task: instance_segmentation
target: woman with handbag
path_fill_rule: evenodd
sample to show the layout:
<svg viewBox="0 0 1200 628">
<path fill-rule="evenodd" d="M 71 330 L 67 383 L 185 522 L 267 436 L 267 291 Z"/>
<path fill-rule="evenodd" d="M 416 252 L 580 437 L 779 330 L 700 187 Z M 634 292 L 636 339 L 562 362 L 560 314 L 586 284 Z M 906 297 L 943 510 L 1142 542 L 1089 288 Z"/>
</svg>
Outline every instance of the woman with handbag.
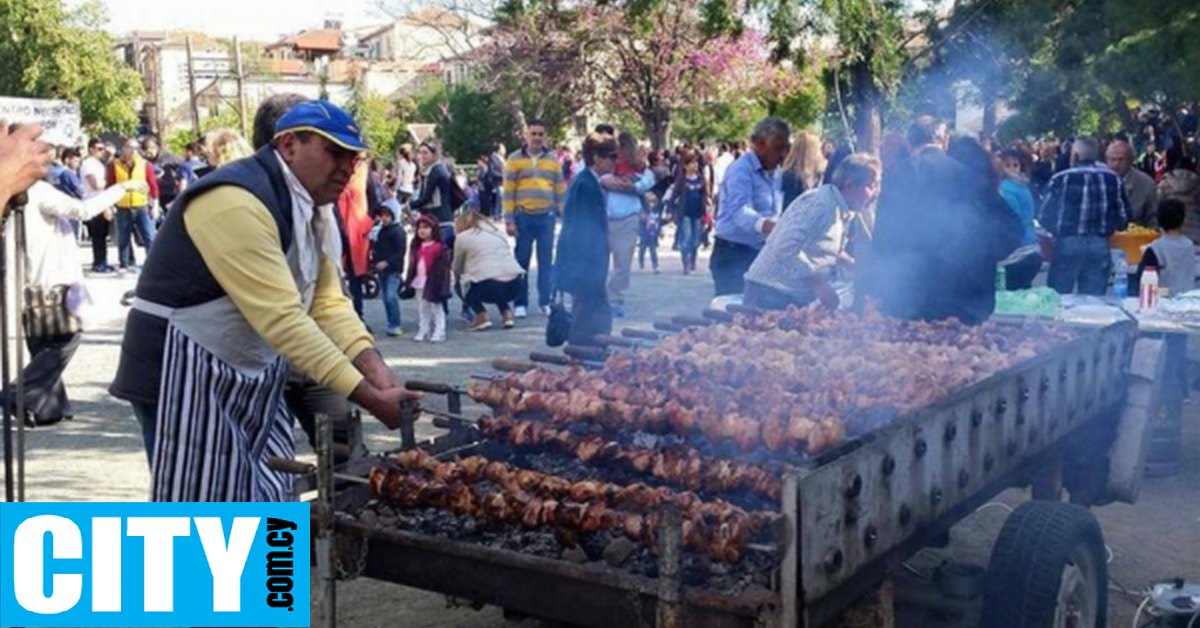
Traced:
<svg viewBox="0 0 1200 628">
<path fill-rule="evenodd" d="M 455 237 L 454 224 L 453 188 L 455 187 L 453 180 L 454 175 L 443 161 L 440 144 L 435 139 L 429 139 L 419 145 L 417 157 L 421 182 L 419 192 L 411 201 L 410 207 L 421 215 L 430 217 L 441 229 L 440 240 L 448 249 L 453 250 Z"/>
<path fill-rule="evenodd" d="M 37 425 L 53 424 L 73 415 L 61 376 L 79 345 L 82 328 L 80 309 L 88 300 L 83 283 L 83 263 L 71 221 L 87 221 L 109 209 L 129 191 L 146 191 L 146 183 L 134 181 L 119 183 L 86 200 L 74 199 L 41 180 L 28 189 L 28 200 L 21 223 L 11 219 L 5 227 L 8 259 L 15 259 L 18 225 L 23 227 L 25 262 L 24 308 L 21 313 L 30 359 L 24 370 L 24 408 L 27 420 Z M 15 303 L 14 263 L 8 265 L 9 303 Z M 14 329 L 17 321 L 10 321 L 10 329 Z"/>
<path fill-rule="evenodd" d="M 605 196 L 598 179 L 614 170 L 618 146 L 612 137 L 593 133 L 585 139 L 583 150 L 586 167 L 573 180 L 567 194 L 563 211 L 563 225 L 558 245 L 554 274 L 555 290 L 572 294 L 571 325 L 566 339 L 573 345 L 593 345 L 595 336 L 611 333 L 612 311 L 607 299 L 607 274 L 609 263 L 609 251 L 607 243 L 607 216 Z M 557 327 L 560 318 L 552 311 L 550 325 Z M 548 332 L 548 342 L 552 340 Z"/>
</svg>

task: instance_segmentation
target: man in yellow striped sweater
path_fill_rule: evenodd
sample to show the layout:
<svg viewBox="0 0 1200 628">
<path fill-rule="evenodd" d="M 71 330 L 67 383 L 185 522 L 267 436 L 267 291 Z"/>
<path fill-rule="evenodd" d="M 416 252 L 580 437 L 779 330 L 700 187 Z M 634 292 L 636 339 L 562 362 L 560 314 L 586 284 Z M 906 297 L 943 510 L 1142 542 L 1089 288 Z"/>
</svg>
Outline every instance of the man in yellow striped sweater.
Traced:
<svg viewBox="0 0 1200 628">
<path fill-rule="evenodd" d="M 544 315 L 548 313 L 552 295 L 551 274 L 556 216 L 561 212 L 566 190 L 561 165 L 552 153 L 546 149 L 546 125 L 537 119 L 528 121 L 525 133 L 525 145 L 510 156 L 506 164 L 503 191 L 503 207 L 509 235 L 517 238 L 515 254 L 520 265 L 528 273 L 533 252 L 536 244 L 538 270 L 538 297 L 540 309 Z M 514 309 L 516 318 L 524 318 L 527 314 L 529 295 L 527 274 L 522 283 Z"/>
</svg>

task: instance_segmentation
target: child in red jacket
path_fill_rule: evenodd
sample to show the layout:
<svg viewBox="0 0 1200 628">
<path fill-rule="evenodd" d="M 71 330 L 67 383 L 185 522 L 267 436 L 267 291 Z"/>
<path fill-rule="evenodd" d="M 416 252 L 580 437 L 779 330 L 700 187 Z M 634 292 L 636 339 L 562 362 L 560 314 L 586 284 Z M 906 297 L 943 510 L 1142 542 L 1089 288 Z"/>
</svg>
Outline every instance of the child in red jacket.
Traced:
<svg viewBox="0 0 1200 628">
<path fill-rule="evenodd" d="M 405 285 L 415 292 L 419 300 L 419 326 L 415 341 L 420 342 L 428 341 L 436 343 L 444 342 L 446 338 L 446 316 L 443 304 L 451 297 L 451 269 L 450 250 L 441 241 L 441 228 L 430 215 L 423 215 L 417 220 L 414 238 L 411 242 L 408 256 L 409 264 Z"/>
</svg>

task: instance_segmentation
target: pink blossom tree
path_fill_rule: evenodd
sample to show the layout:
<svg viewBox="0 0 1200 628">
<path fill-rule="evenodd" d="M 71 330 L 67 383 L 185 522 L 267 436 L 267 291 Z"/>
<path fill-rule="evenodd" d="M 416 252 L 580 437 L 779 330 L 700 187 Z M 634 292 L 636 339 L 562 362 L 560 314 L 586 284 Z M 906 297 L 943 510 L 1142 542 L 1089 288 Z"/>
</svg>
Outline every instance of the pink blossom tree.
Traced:
<svg viewBox="0 0 1200 628">
<path fill-rule="evenodd" d="M 524 126 L 527 114 L 555 124 L 566 120 L 595 103 L 597 87 L 593 70 L 594 62 L 604 43 L 592 28 L 596 9 L 588 5 L 566 8 L 553 0 L 539 2 L 503 4 L 496 12 L 496 24 L 489 30 L 487 42 L 476 52 L 480 70 L 478 80 L 480 88 L 496 93 L 506 100 L 520 126 Z"/>
<path fill-rule="evenodd" d="M 708 34 L 702 26 L 699 0 L 678 0 L 655 3 L 638 12 L 625 7 L 611 6 L 592 14 L 596 31 L 603 32 L 607 42 L 606 53 L 597 58 L 595 67 L 606 105 L 615 108 L 632 110 L 642 122 L 644 131 L 654 148 L 664 148 L 669 144 L 673 117 L 678 111 L 716 100 L 735 98 L 768 98 L 789 86 L 778 66 L 772 64 L 768 45 L 755 31 L 748 30 L 738 34 Z"/>
</svg>

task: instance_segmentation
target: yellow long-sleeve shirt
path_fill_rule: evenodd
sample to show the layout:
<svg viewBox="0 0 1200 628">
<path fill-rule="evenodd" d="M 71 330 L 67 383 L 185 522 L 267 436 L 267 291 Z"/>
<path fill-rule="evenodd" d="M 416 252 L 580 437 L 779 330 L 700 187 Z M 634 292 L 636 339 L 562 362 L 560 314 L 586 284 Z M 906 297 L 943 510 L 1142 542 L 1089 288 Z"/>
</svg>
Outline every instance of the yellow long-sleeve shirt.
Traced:
<svg viewBox="0 0 1200 628">
<path fill-rule="evenodd" d="M 267 344 L 302 372 L 320 384 L 348 397 L 364 378 L 351 362 L 362 352 L 373 347 L 373 340 L 355 313 L 351 302 L 344 294 L 335 261 L 323 257 L 311 307 L 305 310 L 280 244 L 280 235 L 269 210 L 248 191 L 235 187 L 219 187 L 193 200 L 184 215 L 185 228 L 214 277 L 249 323 L 262 337 Z"/>
<path fill-rule="evenodd" d="M 511 154 L 506 163 L 503 190 L 503 211 L 507 217 L 517 213 L 541 214 L 550 211 L 561 211 L 565 196 L 566 188 L 562 173 L 562 166 L 548 150 L 536 156 L 529 155 L 524 148 Z"/>
</svg>

